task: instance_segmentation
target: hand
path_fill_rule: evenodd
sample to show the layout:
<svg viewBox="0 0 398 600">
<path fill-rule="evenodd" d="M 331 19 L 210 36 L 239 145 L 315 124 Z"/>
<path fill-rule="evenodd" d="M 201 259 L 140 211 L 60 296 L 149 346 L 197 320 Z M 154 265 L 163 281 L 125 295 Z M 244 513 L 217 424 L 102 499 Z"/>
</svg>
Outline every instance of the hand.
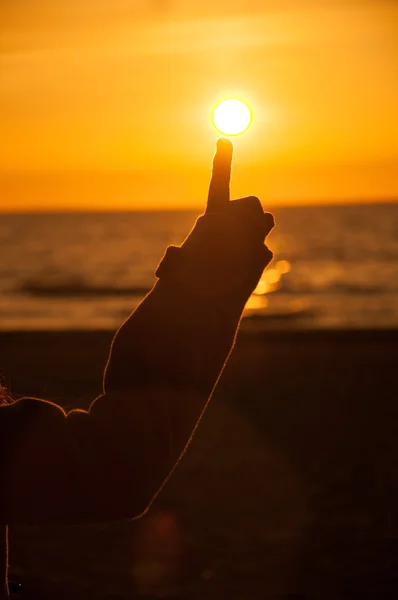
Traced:
<svg viewBox="0 0 398 600">
<path fill-rule="evenodd" d="M 257 197 L 251 196 L 232 201 L 230 201 L 230 183 L 233 152 L 233 145 L 231 141 L 225 138 L 219 138 L 217 142 L 217 149 L 213 161 L 213 167 L 209 190 L 206 214 L 214 213 L 231 215 L 247 225 L 251 232 L 255 237 L 259 236 L 263 242 L 266 236 L 270 233 L 275 224 L 273 215 L 269 212 L 264 213 L 261 203 Z"/>
<path fill-rule="evenodd" d="M 264 213 L 260 201 L 253 196 L 230 201 L 230 180 L 233 151 L 233 144 L 227 138 L 220 138 L 217 143 L 217 149 L 214 158 L 207 205 L 205 214 L 199 218 L 191 232 L 181 247 L 169 247 L 155 275 L 179 283 L 196 295 L 205 296 L 223 296 L 235 293 L 240 302 L 245 301 L 255 288 L 265 267 L 269 264 L 273 257 L 272 253 L 264 244 L 264 240 L 274 226 L 274 219 L 271 213 Z"/>
</svg>

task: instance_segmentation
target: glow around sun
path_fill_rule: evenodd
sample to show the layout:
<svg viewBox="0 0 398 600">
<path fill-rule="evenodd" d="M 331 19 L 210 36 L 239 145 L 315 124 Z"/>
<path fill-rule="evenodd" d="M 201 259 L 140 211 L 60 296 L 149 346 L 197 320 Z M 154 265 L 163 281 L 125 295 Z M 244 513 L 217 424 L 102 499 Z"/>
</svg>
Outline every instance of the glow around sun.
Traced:
<svg viewBox="0 0 398 600">
<path fill-rule="evenodd" d="M 247 130 L 251 123 L 252 119 L 252 114 L 250 108 L 241 100 L 232 98 L 221 101 L 215 108 L 213 112 L 213 124 L 220 132 L 226 135 L 237 135 L 242 133 Z"/>
</svg>

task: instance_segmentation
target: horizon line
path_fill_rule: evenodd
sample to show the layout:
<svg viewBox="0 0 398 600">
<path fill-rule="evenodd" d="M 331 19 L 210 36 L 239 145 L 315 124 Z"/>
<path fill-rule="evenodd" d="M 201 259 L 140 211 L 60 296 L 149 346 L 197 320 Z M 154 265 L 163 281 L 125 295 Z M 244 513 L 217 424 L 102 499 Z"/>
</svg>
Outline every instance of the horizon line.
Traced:
<svg viewBox="0 0 398 600">
<path fill-rule="evenodd" d="M 90 208 L 86 207 L 78 208 L 75 207 L 71 208 L 64 207 L 56 208 L 25 208 L 17 209 L 13 208 L 7 209 L 0 208 L 0 215 L 23 214 L 85 214 L 150 213 L 163 213 L 180 212 L 199 213 L 205 211 L 203 206 L 185 208 L 175 207 L 165 207 L 127 208 L 123 207 L 117 208 L 113 207 Z M 271 203 L 267 204 L 267 210 L 293 208 L 302 208 L 315 207 L 322 208 L 336 206 L 384 206 L 398 203 L 398 196 L 391 196 L 378 199 L 362 197 L 346 199 L 342 198 L 328 199 L 323 199 L 319 201 L 304 200 L 296 201 L 286 201 Z"/>
</svg>

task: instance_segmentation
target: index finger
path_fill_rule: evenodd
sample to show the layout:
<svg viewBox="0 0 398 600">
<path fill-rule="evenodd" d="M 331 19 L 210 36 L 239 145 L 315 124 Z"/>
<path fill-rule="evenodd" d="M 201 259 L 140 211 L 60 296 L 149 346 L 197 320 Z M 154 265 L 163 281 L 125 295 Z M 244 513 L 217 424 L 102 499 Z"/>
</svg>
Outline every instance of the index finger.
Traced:
<svg viewBox="0 0 398 600">
<path fill-rule="evenodd" d="M 206 212 L 222 211 L 228 205 L 230 198 L 230 186 L 231 170 L 233 154 L 233 143 L 226 138 L 221 137 L 217 140 L 216 151 L 213 162 L 212 174 L 209 189 L 207 207 Z"/>
</svg>

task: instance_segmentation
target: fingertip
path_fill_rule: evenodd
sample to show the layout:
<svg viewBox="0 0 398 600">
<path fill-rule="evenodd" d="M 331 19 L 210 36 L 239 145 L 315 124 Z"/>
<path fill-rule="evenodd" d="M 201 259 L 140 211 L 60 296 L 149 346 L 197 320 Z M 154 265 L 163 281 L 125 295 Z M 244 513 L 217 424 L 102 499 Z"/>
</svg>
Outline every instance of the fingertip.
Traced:
<svg viewBox="0 0 398 600">
<path fill-rule="evenodd" d="M 222 148 L 226 148 L 230 147 L 232 150 L 233 146 L 233 142 L 228 138 L 222 136 L 217 139 L 216 144 L 217 149 Z"/>
<path fill-rule="evenodd" d="M 234 149 L 234 145 L 232 141 L 227 138 L 223 137 L 221 137 L 217 139 L 216 146 L 216 152 L 221 154 L 229 158 L 232 158 L 233 151 Z"/>
</svg>

